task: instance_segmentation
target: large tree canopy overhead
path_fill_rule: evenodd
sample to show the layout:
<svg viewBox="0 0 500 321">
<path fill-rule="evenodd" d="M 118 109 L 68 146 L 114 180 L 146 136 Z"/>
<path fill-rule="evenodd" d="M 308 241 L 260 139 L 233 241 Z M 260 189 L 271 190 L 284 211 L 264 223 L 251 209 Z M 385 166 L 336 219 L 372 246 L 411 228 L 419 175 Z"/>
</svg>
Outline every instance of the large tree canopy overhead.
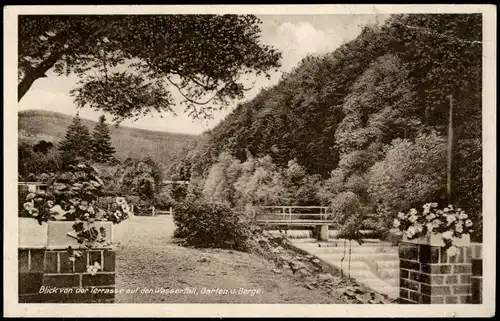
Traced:
<svg viewBox="0 0 500 321">
<path fill-rule="evenodd" d="M 175 103 L 170 89 L 177 88 L 183 97 L 181 103 L 192 117 L 210 117 L 215 109 L 224 107 L 233 99 L 242 98 L 246 89 L 243 84 L 244 76 L 252 74 L 269 76 L 269 70 L 280 67 L 281 53 L 259 42 L 261 20 L 252 15 L 143 15 L 45 16 L 19 16 L 18 85 L 18 102 L 25 95 L 35 80 L 46 76 L 46 72 L 52 69 L 59 75 L 77 74 L 80 79 L 79 86 L 70 91 L 79 107 L 87 106 L 110 113 L 114 117 L 113 121 L 136 118 L 153 110 L 160 112 L 171 111 Z"/>
</svg>

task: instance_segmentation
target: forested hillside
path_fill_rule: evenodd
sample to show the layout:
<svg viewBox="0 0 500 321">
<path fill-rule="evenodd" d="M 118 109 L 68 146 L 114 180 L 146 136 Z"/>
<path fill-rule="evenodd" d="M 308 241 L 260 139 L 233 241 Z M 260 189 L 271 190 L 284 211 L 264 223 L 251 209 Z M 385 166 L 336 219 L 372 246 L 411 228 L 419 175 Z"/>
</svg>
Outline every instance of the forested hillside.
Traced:
<svg viewBox="0 0 500 321">
<path fill-rule="evenodd" d="M 174 155 L 195 140 L 196 136 L 192 135 L 153 131 L 127 127 L 122 126 L 118 127 L 110 126 L 110 132 L 112 140 L 112 144 L 116 149 L 116 157 L 120 159 L 125 159 L 129 157 L 139 159 L 148 156 L 155 160 L 160 166 L 165 167 L 170 166 Z M 73 120 L 73 117 L 65 114 L 54 112 L 35 110 L 19 111 L 19 142 L 35 143 L 41 140 L 51 142 L 56 146 L 63 137 L 68 127 Z M 83 119 L 82 123 L 91 130 L 95 127 L 96 122 Z"/>
<path fill-rule="evenodd" d="M 482 28 L 481 15 L 468 14 L 426 15 L 394 15 L 381 26 L 367 26 L 356 39 L 325 55 L 307 57 L 275 86 L 262 91 L 257 97 L 240 105 L 215 128 L 204 135 L 171 169 L 180 179 L 200 180 L 200 189 L 208 196 L 233 202 L 239 192 L 235 187 L 242 176 L 260 175 L 259 185 L 276 186 L 290 181 L 290 168 L 300 167 L 304 172 L 301 179 L 309 181 L 309 202 L 333 204 L 338 207 L 353 206 L 365 214 L 377 213 L 377 224 L 388 225 L 388 221 L 397 213 L 430 201 L 446 201 L 446 144 L 450 104 L 453 103 L 454 145 L 452 178 L 453 186 L 452 202 L 478 214 L 481 210 L 481 132 Z M 302 198 L 288 191 L 288 196 L 281 199 L 260 198 L 265 203 L 301 203 Z M 268 172 L 280 172 L 282 176 L 264 175 L 259 166 Z M 213 181 L 219 182 L 217 188 L 210 187 Z"/>
</svg>

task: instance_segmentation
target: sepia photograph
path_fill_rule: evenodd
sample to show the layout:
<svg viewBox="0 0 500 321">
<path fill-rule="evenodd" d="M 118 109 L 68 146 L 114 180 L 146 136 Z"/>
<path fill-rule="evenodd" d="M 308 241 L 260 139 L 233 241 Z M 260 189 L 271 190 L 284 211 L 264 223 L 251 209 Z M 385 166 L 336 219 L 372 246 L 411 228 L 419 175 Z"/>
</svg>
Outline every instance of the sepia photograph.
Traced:
<svg viewBox="0 0 500 321">
<path fill-rule="evenodd" d="M 295 6 L 234 6 L 156 6 L 101 6 L 6 7 L 4 48 L 5 84 L 4 110 L 5 236 L 5 294 L 19 315 L 69 316 L 73 306 L 98 315 L 156 315 L 252 316 L 259 312 L 273 316 L 390 315 L 412 311 L 417 316 L 493 316 L 495 299 L 496 109 L 496 17 L 494 7 L 482 6 L 403 6 Z"/>
</svg>

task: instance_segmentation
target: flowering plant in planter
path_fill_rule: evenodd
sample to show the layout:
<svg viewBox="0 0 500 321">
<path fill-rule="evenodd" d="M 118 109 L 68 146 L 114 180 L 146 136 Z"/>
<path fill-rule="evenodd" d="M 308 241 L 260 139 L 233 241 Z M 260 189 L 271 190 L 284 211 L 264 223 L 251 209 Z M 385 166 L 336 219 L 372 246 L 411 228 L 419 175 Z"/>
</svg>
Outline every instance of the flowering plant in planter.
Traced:
<svg viewBox="0 0 500 321">
<path fill-rule="evenodd" d="M 399 212 L 393 223 L 394 227 L 409 240 L 432 235 L 432 234 L 439 235 L 444 243 L 444 247 L 449 256 L 453 256 L 457 253 L 456 240 L 466 235 L 470 234 L 473 230 L 473 223 L 466 213 L 459 208 L 454 208 L 451 204 L 444 208 L 438 208 L 438 203 L 428 203 L 423 205 L 421 213 L 417 209 L 413 208 L 407 213 Z"/>
<path fill-rule="evenodd" d="M 98 177 L 96 169 L 88 164 L 80 163 L 76 165 L 69 165 L 68 170 L 54 175 L 48 185 L 47 192 L 27 193 L 23 205 L 20 209 L 20 216 L 35 218 L 40 223 L 51 221 L 70 221 L 75 222 L 72 226 L 73 232 L 66 235 L 76 240 L 82 249 L 99 246 L 103 247 L 111 245 L 106 239 L 107 232 L 104 226 L 96 226 L 95 222 L 110 222 L 117 224 L 128 218 L 131 214 L 130 208 L 126 201 L 123 197 L 117 197 L 108 211 L 96 207 L 97 199 L 105 194 L 102 180 Z M 67 249 L 70 256 L 72 262 L 81 255 L 80 251 L 69 246 Z"/>
</svg>

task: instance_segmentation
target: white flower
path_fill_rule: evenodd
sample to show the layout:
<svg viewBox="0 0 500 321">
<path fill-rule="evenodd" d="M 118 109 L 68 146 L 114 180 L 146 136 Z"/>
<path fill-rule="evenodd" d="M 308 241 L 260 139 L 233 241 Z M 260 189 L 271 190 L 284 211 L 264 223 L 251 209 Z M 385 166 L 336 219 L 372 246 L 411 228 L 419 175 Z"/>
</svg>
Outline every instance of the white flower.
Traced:
<svg viewBox="0 0 500 321">
<path fill-rule="evenodd" d="M 466 215 L 465 212 L 461 211 L 459 215 L 459 218 L 462 219 L 467 219 L 468 217 L 467 213 Z"/>
<path fill-rule="evenodd" d="M 424 207 L 423 213 L 424 215 L 430 213 L 430 208 L 428 207 Z"/>
<path fill-rule="evenodd" d="M 418 214 L 417 210 L 414 208 L 413 207 L 410 211 L 411 216 L 412 215 L 414 215 Z"/>
<path fill-rule="evenodd" d="M 449 209 L 453 210 L 453 207 L 450 203 L 448 206 Z"/>
<path fill-rule="evenodd" d="M 91 274 L 91 275 L 95 275 L 101 268 L 100 264 L 97 262 L 95 262 L 94 265 L 87 265 L 87 272 Z"/>
<path fill-rule="evenodd" d="M 456 217 L 453 215 L 447 215 L 446 218 L 448 225 L 452 224 L 455 220 L 456 222 Z"/>
<path fill-rule="evenodd" d="M 122 204 L 121 207 L 123 211 L 123 212 L 128 213 L 129 213 L 130 209 L 128 205 L 129 204 Z"/>
<path fill-rule="evenodd" d="M 24 209 L 28 211 L 31 214 L 34 209 L 34 204 L 31 202 L 27 202 L 23 204 Z"/>
<path fill-rule="evenodd" d="M 434 230 L 434 225 L 432 223 L 428 223 L 426 224 L 427 230 L 429 233 L 432 232 L 433 228 Z"/>
<path fill-rule="evenodd" d="M 435 214 L 431 213 L 432 214 L 427 215 L 426 218 L 428 221 L 431 221 L 436 217 Z"/>
<path fill-rule="evenodd" d="M 411 215 L 409 219 L 410 222 L 412 223 L 417 222 L 415 221 L 419 218 L 415 215 Z"/>
<path fill-rule="evenodd" d="M 411 226 L 410 226 L 407 231 L 407 234 L 409 238 L 413 237 L 416 233 L 416 231 L 415 227 Z"/>
<path fill-rule="evenodd" d="M 445 208 L 444 207 L 443 212 L 446 213 L 450 212 L 450 209 L 449 208 Z"/>
<path fill-rule="evenodd" d="M 116 203 L 120 205 L 125 204 L 126 204 L 126 202 L 125 198 L 121 197 L 117 197 L 115 201 L 116 201 Z"/>
<path fill-rule="evenodd" d="M 404 219 L 405 215 L 404 213 L 400 212 L 399 212 L 397 216 L 399 219 Z"/>
<path fill-rule="evenodd" d="M 457 233 L 461 233 L 463 232 L 463 228 L 462 224 L 457 224 L 455 228 L 455 229 Z"/>
<path fill-rule="evenodd" d="M 400 226 L 400 221 L 398 219 L 394 219 L 393 225 L 396 229 L 397 228 Z"/>
<path fill-rule="evenodd" d="M 452 247 L 448 248 L 447 253 L 448 256 L 455 256 L 458 252 L 458 248 L 455 246 L 450 246 Z"/>
<path fill-rule="evenodd" d="M 434 203 L 436 202 L 432 203 L 431 202 L 431 207 L 434 208 L 438 206 L 438 203 Z"/>
<path fill-rule="evenodd" d="M 441 222 L 437 219 L 432 221 L 432 225 L 436 228 L 440 226 L 441 224 Z"/>
<path fill-rule="evenodd" d="M 465 221 L 466 228 L 467 227 L 471 227 L 473 224 L 471 220 L 469 219 Z"/>
<path fill-rule="evenodd" d="M 453 232 L 451 231 L 447 231 L 443 233 L 442 234 L 442 238 L 445 239 L 449 240 L 450 239 L 453 237 Z"/>
</svg>

